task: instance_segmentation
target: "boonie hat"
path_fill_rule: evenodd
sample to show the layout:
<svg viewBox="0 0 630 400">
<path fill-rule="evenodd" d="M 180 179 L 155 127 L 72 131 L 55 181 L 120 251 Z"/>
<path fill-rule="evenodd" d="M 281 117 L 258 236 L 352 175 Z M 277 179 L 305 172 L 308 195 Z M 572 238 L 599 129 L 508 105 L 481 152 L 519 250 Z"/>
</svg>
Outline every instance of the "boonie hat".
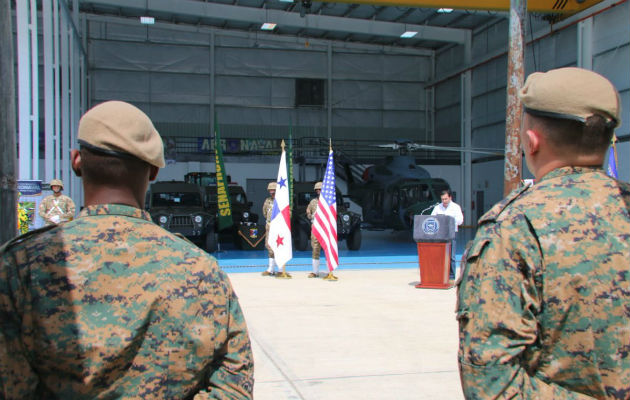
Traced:
<svg viewBox="0 0 630 400">
<path fill-rule="evenodd" d="M 78 137 L 79 144 L 91 150 L 119 157 L 133 156 L 161 169 L 165 166 L 163 144 L 162 139 L 147 115 L 135 106 L 122 101 L 107 101 L 92 108 L 83 115 L 79 122 Z"/>
<path fill-rule="evenodd" d="M 55 186 L 60 186 L 63 190 L 63 182 L 61 180 L 57 179 L 52 179 L 50 182 L 50 187 Z"/>
<path fill-rule="evenodd" d="M 317 189 L 321 190 L 322 188 L 322 182 L 317 182 L 316 184 L 315 182 L 314 189 L 315 190 L 319 190 Z"/>
<path fill-rule="evenodd" d="M 610 127 L 620 126 L 620 101 L 618 92 L 608 79 L 592 71 L 580 68 L 569 67 L 551 70 L 545 73 L 537 72 L 530 74 L 518 94 L 527 113 L 544 117 L 575 120 L 584 123 L 589 116 L 600 115 L 606 119 Z"/>
<path fill-rule="evenodd" d="M 273 182 L 269 182 L 268 186 L 267 187 L 268 192 L 270 190 L 276 190 L 276 187 L 277 185 L 275 181 Z"/>
</svg>

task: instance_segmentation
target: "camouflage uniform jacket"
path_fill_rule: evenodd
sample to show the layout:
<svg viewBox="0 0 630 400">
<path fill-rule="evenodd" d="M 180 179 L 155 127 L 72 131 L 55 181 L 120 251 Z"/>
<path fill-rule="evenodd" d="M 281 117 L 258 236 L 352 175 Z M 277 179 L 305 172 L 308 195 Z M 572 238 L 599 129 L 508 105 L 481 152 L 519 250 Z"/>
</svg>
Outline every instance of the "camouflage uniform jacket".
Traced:
<svg viewBox="0 0 630 400">
<path fill-rule="evenodd" d="M 313 198 L 309 203 L 306 210 L 306 215 L 308 219 L 312 222 L 314 216 L 317 210 L 318 204 L 318 198 Z"/>
<path fill-rule="evenodd" d="M 630 185 L 611 179 L 599 168 L 565 167 L 551 171 L 534 186 L 518 189 L 480 218 L 478 232 L 466 251 L 466 264 L 458 290 L 457 317 L 459 321 L 460 348 L 458 356 L 464 393 L 467 399 L 503 398 L 536 399 L 628 399 L 630 395 Z"/>
<path fill-rule="evenodd" d="M 267 225 L 270 224 L 271 220 L 272 211 L 273 207 L 274 199 L 270 197 L 266 198 L 262 208 L 262 214 L 265 219 Z"/>
<path fill-rule="evenodd" d="M 72 220 L 75 214 L 75 204 L 71 198 L 62 194 L 56 197 L 54 194 L 45 197 L 40 204 L 39 209 L 39 214 L 47 224 L 54 224 L 55 222 L 49 218 L 56 216 L 59 216 L 59 222 L 63 222 Z"/>
<path fill-rule="evenodd" d="M 133 207 L 112 204 L 86 207 L 75 221 L 34 231 L 5 244 L 0 250 L 0 391 L 0 399 L 133 399 L 222 399 L 251 398 L 253 386 L 253 362 L 248 332 L 237 298 L 225 273 L 220 270 L 215 259 L 196 247 L 154 224 L 147 212 Z"/>
</svg>

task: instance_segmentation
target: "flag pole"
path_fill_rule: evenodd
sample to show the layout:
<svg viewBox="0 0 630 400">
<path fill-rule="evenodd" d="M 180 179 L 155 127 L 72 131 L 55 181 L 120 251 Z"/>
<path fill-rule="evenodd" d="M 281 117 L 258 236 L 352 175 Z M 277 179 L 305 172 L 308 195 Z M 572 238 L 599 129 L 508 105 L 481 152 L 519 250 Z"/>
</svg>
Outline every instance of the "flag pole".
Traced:
<svg viewBox="0 0 630 400">
<path fill-rule="evenodd" d="M 286 272 L 286 263 L 281 266 L 281 269 L 283 271 L 276 275 L 276 278 L 287 279 L 291 279 L 292 277 L 291 275 Z M 281 152 L 284 153 L 285 151 L 285 145 L 284 138 L 281 142 Z"/>
</svg>

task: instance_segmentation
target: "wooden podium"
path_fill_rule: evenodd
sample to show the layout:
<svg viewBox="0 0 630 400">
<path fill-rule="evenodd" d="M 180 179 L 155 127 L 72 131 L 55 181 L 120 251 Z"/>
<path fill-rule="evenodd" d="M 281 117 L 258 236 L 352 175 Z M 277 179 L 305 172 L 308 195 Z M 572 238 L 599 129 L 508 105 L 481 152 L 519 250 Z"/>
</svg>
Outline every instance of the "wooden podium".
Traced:
<svg viewBox="0 0 630 400">
<path fill-rule="evenodd" d="M 451 259 L 451 245 L 452 241 L 455 237 L 455 222 L 454 218 L 444 215 L 426 216 L 428 215 L 416 215 L 414 218 L 414 231 L 413 236 L 417 244 L 420 274 L 420 283 L 414 287 L 419 288 L 447 289 L 451 287 L 449 283 L 449 274 Z"/>
</svg>

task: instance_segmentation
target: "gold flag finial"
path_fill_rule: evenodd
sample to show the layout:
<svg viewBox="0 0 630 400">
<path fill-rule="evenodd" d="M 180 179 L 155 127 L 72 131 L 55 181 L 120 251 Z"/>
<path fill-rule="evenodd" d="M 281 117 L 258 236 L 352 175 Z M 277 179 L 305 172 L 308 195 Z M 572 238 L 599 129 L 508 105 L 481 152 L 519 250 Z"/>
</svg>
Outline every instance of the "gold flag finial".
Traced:
<svg viewBox="0 0 630 400">
<path fill-rule="evenodd" d="M 285 148 L 285 142 L 283 138 L 281 142 L 281 148 L 283 152 Z"/>
<path fill-rule="evenodd" d="M 332 140 L 333 139 L 329 138 L 329 151 L 332 151 Z"/>
</svg>

